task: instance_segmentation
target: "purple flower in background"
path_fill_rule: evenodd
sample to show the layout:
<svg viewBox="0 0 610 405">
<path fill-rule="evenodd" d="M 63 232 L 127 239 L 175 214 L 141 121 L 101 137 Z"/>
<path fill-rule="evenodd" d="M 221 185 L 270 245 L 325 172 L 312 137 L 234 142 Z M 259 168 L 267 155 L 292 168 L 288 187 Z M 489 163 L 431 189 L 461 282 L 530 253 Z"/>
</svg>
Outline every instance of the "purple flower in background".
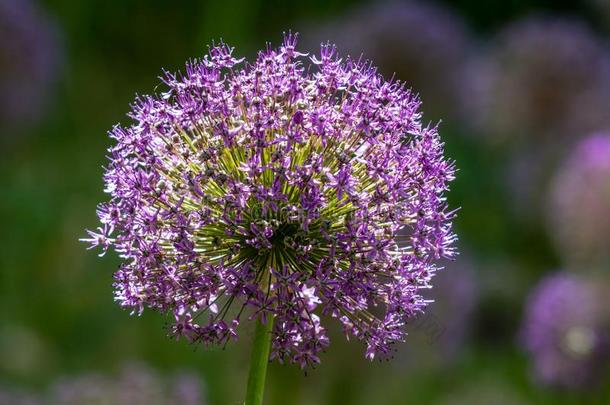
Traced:
<svg viewBox="0 0 610 405">
<path fill-rule="evenodd" d="M 61 51 L 56 27 L 46 14 L 39 8 L 35 2 L 27 0 L 0 0 L 0 92 L 3 101 L 0 110 L 0 131 L 4 133 L 33 122 L 42 114 L 47 100 L 47 95 L 57 76 Z"/>
<path fill-rule="evenodd" d="M 22 390 L 18 390 L 11 386 L 0 386 L 0 405 L 42 405 L 43 403 L 39 397 L 31 393 Z"/>
<path fill-rule="evenodd" d="M 610 268 L 610 133 L 598 133 L 583 139 L 557 172 L 552 182 L 549 195 L 548 224 L 560 255 L 571 265 L 578 267 L 593 267 L 606 269 Z"/>
<path fill-rule="evenodd" d="M 471 62 L 468 71 L 472 79 L 472 99 L 466 106 L 473 109 L 470 116 L 478 118 L 478 133 L 484 136 L 490 144 L 509 146 L 511 155 L 504 172 L 511 208 L 519 218 L 528 224 L 539 223 L 545 214 L 542 210 L 545 204 L 547 184 L 558 162 L 579 138 L 590 131 L 610 127 L 610 58 L 602 42 L 584 21 L 546 16 L 531 16 L 512 23 L 501 31 L 490 44 L 489 50 Z"/>
<path fill-rule="evenodd" d="M 610 61 L 603 44 L 583 21 L 550 17 L 534 16 L 517 21 L 500 32 L 492 43 L 489 51 L 481 60 L 471 65 L 470 73 L 478 80 L 473 92 L 475 98 L 472 105 L 477 108 L 473 115 L 481 118 L 481 131 L 494 141 L 524 141 L 531 145 L 533 139 L 549 141 L 547 147 L 562 143 L 557 141 L 581 133 L 602 128 L 610 124 Z"/>
<path fill-rule="evenodd" d="M 48 393 L 49 403 L 60 405 L 105 404 L 163 405 L 177 404 L 192 405 L 205 404 L 202 387 L 198 377 L 190 373 L 181 373 L 173 375 L 163 376 L 142 365 L 127 365 L 116 378 L 101 374 L 93 373 L 61 378 L 51 386 Z"/>
<path fill-rule="evenodd" d="M 111 379 L 99 374 L 92 373 L 69 377 L 63 377 L 57 380 L 49 390 L 49 397 L 53 399 L 57 404 L 66 405 L 89 404 L 109 402 L 114 395 L 112 383 Z"/>
<path fill-rule="evenodd" d="M 594 285 L 573 275 L 558 273 L 546 278 L 534 290 L 527 304 L 522 333 L 523 343 L 533 360 L 536 377 L 544 383 L 567 388 L 578 388 L 596 382 L 605 368 L 608 351 L 608 325 L 604 321 L 603 307 L 605 302 Z"/>
<path fill-rule="evenodd" d="M 452 119 L 461 118 L 463 112 L 461 98 L 465 93 L 464 88 L 469 86 L 464 80 L 463 67 L 471 51 L 472 43 L 467 27 L 460 17 L 441 5 L 427 1 L 377 1 L 359 7 L 339 18 L 317 28 L 314 32 L 314 37 L 329 39 L 357 59 L 361 55 L 373 62 L 386 77 L 394 76 L 404 81 L 419 93 L 427 107 L 427 112 L 435 114 L 434 118 Z"/>
<path fill-rule="evenodd" d="M 197 375 L 189 372 L 183 372 L 167 375 L 161 375 L 149 368 L 138 364 L 131 364 L 124 367 L 119 375 L 115 377 L 98 373 L 86 373 L 59 378 L 55 381 L 45 391 L 36 393 L 23 391 L 0 389 L 0 405 L 91 405 L 96 404 L 121 405 L 125 404 L 134 405 L 199 405 L 208 403 L 204 397 L 204 390 Z"/>
<path fill-rule="evenodd" d="M 163 80 L 168 88 L 162 95 L 138 98 L 131 110 L 132 125 L 115 127 L 109 134 L 117 143 L 110 150 L 110 162 L 104 177 L 110 201 L 99 206 L 101 232 L 86 240 L 94 245 L 111 246 L 124 260 L 115 277 L 116 301 L 139 313 L 146 307 L 173 314 L 172 334 L 195 342 L 223 344 L 237 336 L 237 327 L 245 316 L 273 323 L 271 357 L 304 365 L 319 363 L 318 354 L 329 342 L 319 316 L 324 315 L 340 320 L 347 334 L 366 342 L 366 357 L 389 353 L 392 344 L 403 339 L 404 322 L 427 306 L 419 291 L 430 286 L 438 258 L 454 256 L 451 222 L 454 215 L 447 207 L 444 195 L 455 171 L 452 164 L 443 157 L 443 144 L 435 128 L 421 125 L 420 101 L 398 81 L 385 81 L 369 63 L 338 59 L 334 46 L 322 45 L 320 53 L 309 58 L 296 50 L 296 36 L 287 34 L 278 50 L 267 46 L 251 64 L 233 56 L 233 49 L 223 44 L 211 48 L 205 57 L 188 63 L 184 74 L 165 73 Z M 397 231 L 405 230 L 399 247 Z"/>
</svg>

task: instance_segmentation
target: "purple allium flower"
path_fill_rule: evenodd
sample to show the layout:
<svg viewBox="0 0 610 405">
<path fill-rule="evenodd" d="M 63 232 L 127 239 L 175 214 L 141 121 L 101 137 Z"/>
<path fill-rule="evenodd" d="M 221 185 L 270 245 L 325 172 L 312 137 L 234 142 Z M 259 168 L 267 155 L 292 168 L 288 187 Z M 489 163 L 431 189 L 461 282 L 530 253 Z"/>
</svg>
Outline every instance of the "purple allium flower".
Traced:
<svg viewBox="0 0 610 405">
<path fill-rule="evenodd" d="M 533 358 L 535 375 L 544 383 L 567 388 L 578 388 L 596 381 L 606 365 L 605 361 L 608 353 L 608 325 L 604 321 L 603 305 L 604 301 L 596 287 L 584 280 L 573 275 L 559 273 L 550 276 L 542 281 L 534 290 L 527 304 L 526 313 L 522 333 L 523 342 L 526 349 Z"/>
<path fill-rule="evenodd" d="M 38 8 L 36 3 L 28 0 L 0 0 L 0 92 L 3 101 L 0 110 L 0 132 L 12 131 L 17 126 L 21 128 L 26 124 L 33 122 L 40 116 L 44 108 L 49 88 L 54 82 L 57 76 L 61 51 L 56 27 L 44 12 Z"/>
<path fill-rule="evenodd" d="M 472 104 L 477 106 L 476 116 L 481 117 L 481 131 L 496 140 L 516 140 L 531 143 L 531 139 L 546 140 L 553 144 L 562 138 L 570 137 L 577 133 L 600 129 L 610 124 L 610 60 L 603 44 L 583 21 L 551 17 L 535 16 L 516 21 L 499 33 L 486 57 L 477 63 L 472 63 L 471 73 L 480 80 L 473 93 L 478 100 Z"/>
<path fill-rule="evenodd" d="M 598 133 L 583 139 L 568 158 L 553 179 L 549 196 L 548 223 L 559 252 L 570 265 L 610 269 L 610 133 Z"/>
<path fill-rule="evenodd" d="M 251 64 L 233 56 L 233 49 L 223 44 L 211 48 L 205 58 L 188 62 L 185 74 L 165 73 L 163 80 L 169 88 L 159 96 L 139 97 L 129 115 L 135 121 L 131 126 L 116 126 L 109 134 L 118 143 L 110 149 L 110 162 L 105 174 L 106 190 L 112 198 L 97 209 L 103 228 L 88 241 L 105 249 L 111 246 L 125 260 L 115 275 L 116 301 L 138 313 L 147 307 L 174 314 L 171 334 L 195 342 L 223 344 L 237 336 L 237 327 L 244 316 L 267 322 L 274 317 L 271 357 L 306 365 L 319 362 L 317 355 L 329 342 L 319 316 L 326 315 L 340 320 L 346 333 L 366 342 L 366 357 L 388 353 L 392 344 L 403 339 L 405 320 L 423 310 L 427 302 L 420 296 L 420 288 L 429 288 L 437 258 L 454 256 L 451 218 L 444 195 L 455 168 L 443 156 L 443 146 L 435 128 L 422 126 L 419 100 L 399 82 L 386 82 L 370 64 L 339 59 L 334 47 L 323 44 L 319 54 L 308 58 L 296 50 L 296 36 L 288 33 L 278 50 L 267 46 Z M 400 247 L 395 235 L 406 228 Z"/>
<path fill-rule="evenodd" d="M 394 75 L 405 82 L 419 93 L 427 106 L 428 113 L 435 113 L 434 118 L 461 118 L 461 98 L 465 85 L 462 67 L 468 59 L 472 42 L 467 27 L 460 17 L 442 5 L 427 1 L 377 1 L 357 8 L 338 19 L 334 19 L 316 30 L 317 38 L 327 38 L 336 43 L 339 48 L 356 58 L 362 55 L 373 62 L 386 77 Z"/>
</svg>

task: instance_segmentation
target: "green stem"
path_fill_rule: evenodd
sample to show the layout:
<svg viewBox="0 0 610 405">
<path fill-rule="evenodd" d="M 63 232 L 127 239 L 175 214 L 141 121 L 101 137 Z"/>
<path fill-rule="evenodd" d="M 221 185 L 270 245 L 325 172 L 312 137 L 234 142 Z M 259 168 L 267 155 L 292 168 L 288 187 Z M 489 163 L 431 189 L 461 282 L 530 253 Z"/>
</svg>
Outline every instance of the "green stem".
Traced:
<svg viewBox="0 0 610 405">
<path fill-rule="evenodd" d="M 251 361 L 246 394 L 245 405 L 262 405 L 267 367 L 269 360 L 269 355 L 273 323 L 273 316 L 268 316 L 266 324 L 257 319 L 254 339 L 251 356 Z"/>
</svg>

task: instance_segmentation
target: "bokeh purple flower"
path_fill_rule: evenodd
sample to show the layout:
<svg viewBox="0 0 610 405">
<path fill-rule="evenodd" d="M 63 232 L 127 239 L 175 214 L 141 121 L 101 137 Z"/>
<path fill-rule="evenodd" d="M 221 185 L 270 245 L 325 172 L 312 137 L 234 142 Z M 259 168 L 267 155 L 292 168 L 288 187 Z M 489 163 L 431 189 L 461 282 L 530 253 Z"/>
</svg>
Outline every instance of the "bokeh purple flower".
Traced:
<svg viewBox="0 0 610 405">
<path fill-rule="evenodd" d="M 604 305 L 608 303 L 601 295 L 601 290 L 590 282 L 576 275 L 557 273 L 546 278 L 534 289 L 528 302 L 522 332 L 523 343 L 533 362 L 535 375 L 543 383 L 560 387 L 573 389 L 585 387 L 598 381 L 607 367 L 608 343 L 607 314 Z"/>
<path fill-rule="evenodd" d="M 181 372 L 173 374 L 161 375 L 154 370 L 140 364 L 127 364 L 121 371 L 118 376 L 112 376 L 100 373 L 85 373 L 62 377 L 53 382 L 49 387 L 41 392 L 31 392 L 15 389 L 0 389 L 0 405 L 121 405 L 125 404 L 136 405 L 201 405 L 207 403 L 204 393 L 204 388 L 198 376 L 190 372 Z"/>
<path fill-rule="evenodd" d="M 373 62 L 386 77 L 395 77 L 403 80 L 419 94 L 426 106 L 427 114 L 435 119 L 455 119 L 468 120 L 472 118 L 464 116 L 462 97 L 467 95 L 465 78 L 463 68 L 470 55 L 473 41 L 463 20 L 449 9 L 432 1 L 376 1 L 356 8 L 338 18 L 318 27 L 312 27 L 312 36 L 317 39 L 329 39 L 341 49 L 356 59 L 361 55 Z"/>
<path fill-rule="evenodd" d="M 555 242 L 558 252 L 570 266 L 581 268 L 610 270 L 610 133 L 596 133 L 582 140 L 567 158 L 556 174 L 551 184 L 547 211 L 548 215 L 549 232 Z"/>
<path fill-rule="evenodd" d="M 505 165 L 504 179 L 511 209 L 526 224 L 539 224 L 546 198 L 547 185 L 558 162 L 581 137 L 592 131 L 610 128 L 610 57 L 603 42 L 583 20 L 537 15 L 532 15 L 516 21 L 499 32 L 489 45 L 488 50 L 470 62 L 469 74 L 473 97 L 467 107 L 472 109 L 471 116 L 477 130 L 472 132 L 481 135 L 489 145 L 508 147 L 510 155 Z"/>
<path fill-rule="evenodd" d="M 52 20 L 33 0 L 0 0 L 0 91 L 2 103 L 0 107 L 0 131 L 7 137 L 16 130 L 26 127 L 37 120 L 42 114 L 47 104 L 47 96 L 57 77 L 62 52 L 57 28 Z"/>
<path fill-rule="evenodd" d="M 268 45 L 251 64 L 233 56 L 233 49 L 223 44 L 212 47 L 205 57 L 188 63 L 184 74 L 165 73 L 163 79 L 168 89 L 160 95 L 137 98 L 130 114 L 134 124 L 115 127 L 109 134 L 117 142 L 110 150 L 110 163 L 104 176 L 110 201 L 99 206 L 98 214 L 103 226 L 86 241 L 104 248 L 112 247 L 124 260 L 115 276 L 116 301 L 140 314 L 145 307 L 174 314 L 171 334 L 195 342 L 224 344 L 237 336 L 237 328 L 243 317 L 274 320 L 271 357 L 305 366 L 319 362 L 318 353 L 330 344 L 320 316 L 337 318 L 347 334 L 366 342 L 366 357 L 388 354 L 393 343 L 403 340 L 405 322 L 427 306 L 419 291 L 430 286 L 438 258 L 454 256 L 453 211 L 448 210 L 444 195 L 454 174 L 454 165 L 443 157 L 443 145 L 435 128 L 422 125 L 419 99 L 397 81 L 385 81 L 369 63 L 339 58 L 334 47 L 323 44 L 319 53 L 309 58 L 296 50 L 296 36 L 288 33 L 278 50 Z M 407 232 L 397 240 L 397 233 L 403 229 Z"/>
<path fill-rule="evenodd" d="M 93 403 L 108 401 L 114 404 L 157 405 L 175 404 L 196 405 L 205 403 L 204 392 L 200 377 L 190 372 L 182 372 L 166 375 L 161 375 L 151 368 L 136 363 L 125 365 L 116 379 L 94 374 L 80 376 L 76 378 L 66 378 L 56 383 L 52 389 L 56 403 L 66 405 L 87 403 L 83 400 L 86 394 L 93 396 Z"/>
<path fill-rule="evenodd" d="M 606 127 L 610 124 L 610 61 L 604 45 L 586 23 L 580 20 L 545 16 L 530 16 L 512 23 L 502 30 L 492 42 L 486 55 L 471 64 L 471 75 L 476 77 L 478 82 L 475 86 L 473 105 L 476 109 L 472 116 L 479 117 L 480 132 L 492 141 L 531 143 L 545 141 L 547 147 L 552 147 L 577 134 Z"/>
<path fill-rule="evenodd" d="M 15 389 L 14 387 L 4 386 L 0 386 L 0 405 L 42 405 L 41 401 L 39 397 L 29 392 L 21 390 Z"/>
</svg>

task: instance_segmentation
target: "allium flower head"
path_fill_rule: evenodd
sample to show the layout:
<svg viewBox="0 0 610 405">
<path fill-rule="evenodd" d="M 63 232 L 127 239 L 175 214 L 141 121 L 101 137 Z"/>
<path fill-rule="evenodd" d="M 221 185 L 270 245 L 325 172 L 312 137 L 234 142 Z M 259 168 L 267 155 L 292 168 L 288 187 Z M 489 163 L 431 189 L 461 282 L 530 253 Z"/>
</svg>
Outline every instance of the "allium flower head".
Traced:
<svg viewBox="0 0 610 405">
<path fill-rule="evenodd" d="M 139 312 L 146 307 L 174 314 L 175 320 L 170 332 L 196 342 L 224 343 L 237 335 L 237 326 L 245 315 L 267 322 L 274 317 L 271 357 L 306 365 L 318 362 L 317 353 L 329 344 L 320 315 L 338 318 L 347 333 L 367 342 L 367 357 L 387 353 L 392 343 L 403 339 L 403 323 L 426 306 L 418 291 L 429 286 L 437 258 L 452 257 L 454 236 L 444 194 L 455 170 L 443 157 L 443 146 L 435 128 L 422 126 L 418 100 L 399 82 L 386 82 L 370 64 L 339 59 L 333 46 L 323 45 L 319 54 L 309 58 L 296 50 L 296 36 L 288 33 L 278 50 L 267 46 L 251 64 L 233 56 L 233 49 L 223 44 L 212 47 L 203 59 L 188 62 L 184 74 L 165 73 L 163 80 L 169 89 L 160 95 L 138 98 L 132 109 L 133 125 L 116 127 L 109 133 L 118 143 L 110 149 L 110 162 L 105 174 L 106 190 L 112 197 L 97 210 L 103 226 L 87 240 L 106 249 L 112 246 L 125 261 L 115 275 L 116 301 Z M 403 227 L 409 230 L 400 242 L 395 236 Z"/>
<path fill-rule="evenodd" d="M 598 290 L 585 280 L 571 275 L 559 273 L 551 276 L 541 282 L 533 292 L 527 305 L 522 337 L 525 347 L 532 357 L 536 375 L 543 383 L 569 388 L 579 388 L 596 381 L 606 365 L 605 360 L 608 353 L 608 337 L 607 325 L 604 321 L 603 301 Z"/>
<path fill-rule="evenodd" d="M 599 133 L 589 136 L 581 141 L 556 174 L 549 195 L 549 226 L 559 252 L 569 264 L 577 267 L 610 268 L 610 201 L 610 134 Z"/>
</svg>

